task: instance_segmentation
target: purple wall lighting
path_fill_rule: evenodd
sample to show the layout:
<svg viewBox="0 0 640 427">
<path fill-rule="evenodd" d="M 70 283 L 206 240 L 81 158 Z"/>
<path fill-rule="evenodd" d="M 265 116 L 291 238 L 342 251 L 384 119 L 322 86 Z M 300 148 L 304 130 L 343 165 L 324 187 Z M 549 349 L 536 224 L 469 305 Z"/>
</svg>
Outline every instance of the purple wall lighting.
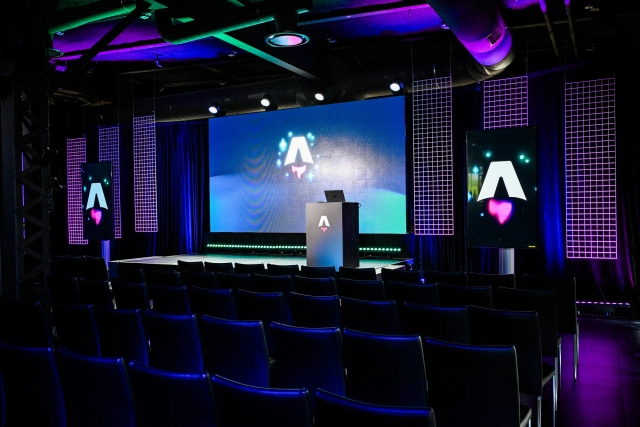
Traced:
<svg viewBox="0 0 640 427">
<path fill-rule="evenodd" d="M 616 171 L 615 96 L 615 78 L 606 79 L 569 83 L 565 83 L 565 159 L 566 181 L 566 248 L 567 258 L 602 259 L 617 259 Z"/>
<path fill-rule="evenodd" d="M 453 197 L 453 162 L 452 139 L 452 118 L 451 101 L 452 85 L 450 77 L 414 81 L 412 89 L 413 108 L 414 174 L 414 231 L 416 235 L 454 235 Z"/>
<path fill-rule="evenodd" d="M 528 78 L 525 76 L 505 79 L 489 80 L 484 82 L 484 97 L 483 101 L 484 119 L 484 129 L 486 130 L 528 126 Z"/>
<path fill-rule="evenodd" d="M 158 232 L 157 207 L 156 164 L 156 148 L 155 115 L 134 117 L 134 196 L 135 232 Z"/>
<path fill-rule="evenodd" d="M 88 245 L 88 240 L 83 238 L 82 183 L 80 165 L 86 162 L 86 137 L 81 138 L 67 139 L 67 182 L 68 204 L 68 228 L 69 244 L 74 245 Z"/>
<path fill-rule="evenodd" d="M 112 162 L 112 172 L 113 210 L 114 238 L 118 239 L 122 237 L 121 215 L 120 192 L 120 172 L 119 151 L 120 135 L 118 126 L 113 127 L 103 127 L 99 128 L 99 162 Z"/>
</svg>

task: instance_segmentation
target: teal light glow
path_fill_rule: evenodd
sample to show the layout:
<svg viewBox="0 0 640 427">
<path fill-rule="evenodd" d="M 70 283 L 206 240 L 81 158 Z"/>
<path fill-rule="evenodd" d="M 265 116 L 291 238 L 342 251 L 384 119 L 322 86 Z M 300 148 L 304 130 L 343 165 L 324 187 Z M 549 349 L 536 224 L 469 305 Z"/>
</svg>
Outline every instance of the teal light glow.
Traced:
<svg viewBox="0 0 640 427">
<path fill-rule="evenodd" d="M 493 154 L 489 151 L 488 151 L 486 152 L 485 153 L 485 157 L 490 158 L 492 155 Z"/>
</svg>

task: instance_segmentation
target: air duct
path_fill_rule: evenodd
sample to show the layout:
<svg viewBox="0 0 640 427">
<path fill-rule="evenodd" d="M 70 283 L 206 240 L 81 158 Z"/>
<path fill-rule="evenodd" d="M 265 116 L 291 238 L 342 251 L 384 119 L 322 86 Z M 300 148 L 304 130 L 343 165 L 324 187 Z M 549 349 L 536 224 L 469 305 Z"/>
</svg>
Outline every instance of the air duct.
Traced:
<svg viewBox="0 0 640 427">
<path fill-rule="evenodd" d="M 136 5 L 136 0 L 121 0 L 119 1 L 101 1 L 56 12 L 51 25 L 47 31 L 51 34 L 66 31 L 90 23 L 102 20 L 114 18 L 120 16 L 127 15 L 135 9 Z"/>
</svg>

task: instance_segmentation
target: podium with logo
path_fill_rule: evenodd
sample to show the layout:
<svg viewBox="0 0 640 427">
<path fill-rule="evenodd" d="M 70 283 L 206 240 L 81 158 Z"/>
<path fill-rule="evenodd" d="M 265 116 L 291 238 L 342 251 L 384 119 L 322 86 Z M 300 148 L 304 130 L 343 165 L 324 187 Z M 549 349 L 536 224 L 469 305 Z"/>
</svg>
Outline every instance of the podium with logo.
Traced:
<svg viewBox="0 0 640 427">
<path fill-rule="evenodd" d="M 359 204 L 354 202 L 320 202 L 306 204 L 306 266 L 333 266 L 337 269 L 341 266 L 353 268 L 359 267 Z"/>
</svg>

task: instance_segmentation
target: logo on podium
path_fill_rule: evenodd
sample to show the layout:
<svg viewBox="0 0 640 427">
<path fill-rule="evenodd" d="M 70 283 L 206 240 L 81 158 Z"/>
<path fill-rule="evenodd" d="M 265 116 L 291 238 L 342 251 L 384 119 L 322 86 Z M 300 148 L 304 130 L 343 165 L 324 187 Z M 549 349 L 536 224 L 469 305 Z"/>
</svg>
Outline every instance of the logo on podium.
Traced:
<svg viewBox="0 0 640 427">
<path fill-rule="evenodd" d="M 319 224 L 318 227 L 320 227 L 324 234 L 327 230 L 330 226 L 328 219 L 326 215 L 322 215 L 320 218 Z"/>
</svg>

